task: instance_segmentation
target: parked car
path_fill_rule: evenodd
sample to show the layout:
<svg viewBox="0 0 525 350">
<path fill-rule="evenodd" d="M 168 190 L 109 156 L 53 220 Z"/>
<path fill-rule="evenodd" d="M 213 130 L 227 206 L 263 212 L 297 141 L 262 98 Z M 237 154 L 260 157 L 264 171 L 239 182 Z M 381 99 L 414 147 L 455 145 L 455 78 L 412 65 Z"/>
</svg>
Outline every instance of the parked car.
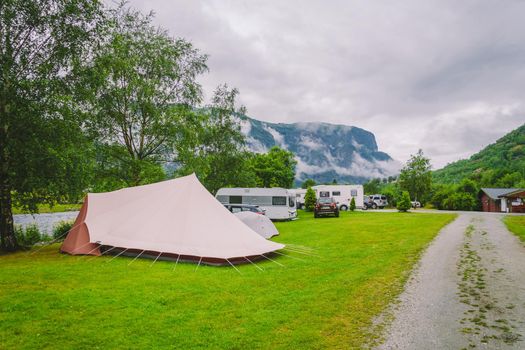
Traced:
<svg viewBox="0 0 525 350">
<path fill-rule="evenodd" d="M 335 217 L 339 217 L 339 209 L 335 200 L 331 197 L 322 197 L 318 199 L 314 208 L 314 217 L 317 218 L 324 215 L 334 215 Z"/>
<path fill-rule="evenodd" d="M 383 195 L 379 194 L 375 194 L 371 196 L 370 197 L 370 198 L 375 205 L 376 206 L 372 205 L 372 208 L 375 209 L 379 208 L 382 209 L 388 205 L 387 197 Z"/>
<path fill-rule="evenodd" d="M 418 201 L 411 201 L 412 208 L 419 208 L 421 207 L 421 203 Z"/>
<path fill-rule="evenodd" d="M 258 206 L 256 205 L 236 204 L 224 204 L 224 205 L 229 211 L 233 213 L 249 211 L 258 214 L 265 215 L 265 211 Z"/>
<path fill-rule="evenodd" d="M 364 199 L 362 210 L 374 209 L 378 207 L 377 206 L 375 202 L 373 202 L 373 201 L 369 196 L 365 196 Z"/>
</svg>

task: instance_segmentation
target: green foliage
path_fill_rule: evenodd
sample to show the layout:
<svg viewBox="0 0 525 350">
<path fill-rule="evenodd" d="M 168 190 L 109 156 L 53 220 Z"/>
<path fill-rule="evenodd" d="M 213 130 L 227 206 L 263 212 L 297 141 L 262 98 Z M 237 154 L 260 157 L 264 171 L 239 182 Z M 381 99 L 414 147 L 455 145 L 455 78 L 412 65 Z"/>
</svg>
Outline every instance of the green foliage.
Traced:
<svg viewBox="0 0 525 350">
<path fill-rule="evenodd" d="M 312 187 L 316 185 L 316 183 L 313 179 L 309 178 L 304 181 L 303 182 L 301 186 L 302 189 L 306 189 L 310 187 Z"/>
<path fill-rule="evenodd" d="M 447 184 L 456 184 L 465 178 L 469 178 L 476 182 L 479 187 L 520 187 L 519 184 L 525 180 L 525 125 L 514 130 L 469 158 L 452 163 L 441 169 L 434 172 L 433 177 L 436 182 Z"/>
<path fill-rule="evenodd" d="M 37 204 L 45 202 L 50 203 L 66 198 L 75 201 L 87 185 L 86 170 L 90 169 L 90 145 L 84 133 L 84 120 L 78 112 L 84 96 L 72 97 L 77 86 L 75 78 L 74 63 L 86 59 L 90 50 L 97 42 L 102 16 L 102 10 L 100 1 L 84 0 L 5 0 L 0 2 L 0 162 L 0 234 L 3 250 L 13 251 L 17 248 L 14 232 L 11 207 L 12 201 L 28 210 L 36 210 Z"/>
<path fill-rule="evenodd" d="M 422 205 L 424 205 L 425 195 L 430 191 L 432 179 L 430 160 L 424 156 L 421 148 L 416 155 L 412 155 L 401 171 L 399 177 L 399 186 L 401 190 L 409 192 L 414 198 L 414 200 L 420 201 Z"/>
<path fill-rule="evenodd" d="M 353 196 L 350 202 L 350 208 L 348 208 L 352 211 L 355 211 L 356 207 L 355 199 Z"/>
<path fill-rule="evenodd" d="M 376 179 L 372 179 L 363 185 L 365 195 L 371 195 L 381 193 L 381 180 L 378 178 L 374 178 Z"/>
<path fill-rule="evenodd" d="M 35 244 L 45 240 L 46 237 L 40 233 L 39 227 L 35 224 L 29 224 L 25 228 L 19 225 L 15 225 L 15 234 L 19 245 L 26 248 L 32 247 Z"/>
<path fill-rule="evenodd" d="M 103 347 L 109 349 L 348 349 L 361 349 L 380 335 L 373 326 L 375 320 L 396 298 L 402 291 L 410 271 L 417 262 L 422 250 L 454 216 L 429 214 L 407 215 L 396 213 L 340 213 L 345 218 L 352 216 L 350 226 L 348 220 L 314 220 L 312 213 L 300 212 L 300 220 L 275 224 L 281 234 L 274 240 L 287 244 L 314 248 L 318 257 L 286 252 L 299 260 L 281 256 L 270 257 L 286 266 L 285 268 L 263 258 L 255 263 L 264 269 L 264 274 L 250 263 L 237 266 L 240 274 L 230 267 L 206 266 L 179 262 L 174 271 L 175 261 L 158 261 L 152 266 L 152 260 L 139 258 L 128 266 L 132 259 L 120 256 L 108 263 L 110 256 L 82 259 L 58 253 L 58 243 L 32 254 L 15 254 L 0 257 L 1 285 L 0 290 L 1 344 L 4 349 L 26 348 L 31 349 L 85 349 L 104 340 Z M 151 317 L 145 318 L 145 307 Z"/>
<path fill-rule="evenodd" d="M 74 221 L 61 221 L 56 224 L 55 225 L 53 229 L 53 238 L 56 240 L 61 240 L 65 239 L 66 235 L 71 229 L 73 227 Z"/>
<path fill-rule="evenodd" d="M 431 202 L 434 207 L 438 209 L 453 210 L 464 210 L 468 211 L 481 209 L 481 203 L 479 199 L 479 192 L 480 190 L 477 183 L 470 179 L 463 179 L 459 185 L 453 185 L 437 184 L 433 186 L 432 193 Z"/>
<path fill-rule="evenodd" d="M 475 209 L 477 204 L 475 196 L 469 193 L 463 192 L 452 192 L 448 197 L 444 199 L 442 205 L 441 204 L 442 209 L 453 210 L 465 210 L 469 211 Z"/>
<path fill-rule="evenodd" d="M 175 145 L 179 143 L 184 134 L 187 125 L 186 116 L 193 114 L 191 107 L 202 99 L 201 87 L 196 81 L 196 77 L 207 70 L 206 57 L 185 40 L 171 38 L 166 31 L 159 29 L 153 24 L 151 15 L 145 16 L 121 3 L 118 7 L 108 13 L 109 20 L 102 33 L 102 44 L 93 53 L 93 58 L 78 69 L 82 74 L 83 94 L 89 97 L 90 130 L 96 135 L 99 142 L 112 149 L 104 154 L 110 165 L 110 172 L 115 171 L 123 174 L 122 181 L 127 186 L 144 184 L 163 177 L 156 165 L 170 160 L 175 151 Z M 102 187 L 120 186 L 110 181 L 103 181 Z"/>
<path fill-rule="evenodd" d="M 314 190 L 310 187 L 308 187 L 306 192 L 305 195 L 305 204 L 304 202 L 305 210 L 308 211 L 313 211 L 316 203 L 316 195 Z"/>
<path fill-rule="evenodd" d="M 236 108 L 237 89 L 231 89 L 225 84 L 217 88 L 212 100 L 212 104 L 203 109 L 194 112 L 186 121 L 187 125 L 184 135 L 176 146 L 177 154 L 176 161 L 180 167 L 176 173 L 184 175 L 194 171 L 210 192 L 214 193 L 222 187 L 256 187 L 256 178 L 251 165 L 252 155 L 246 150 L 244 136 L 241 132 L 237 116 L 244 111 L 244 107 Z"/>
<path fill-rule="evenodd" d="M 407 212 L 411 207 L 411 201 L 410 196 L 408 191 L 403 191 L 401 195 L 401 196 L 397 202 L 397 209 L 401 212 Z"/>
<path fill-rule="evenodd" d="M 292 152 L 273 146 L 267 154 L 256 154 L 251 161 L 251 165 L 255 174 L 258 187 L 275 187 L 292 188 L 295 176 L 295 167 L 297 163 Z"/>
</svg>

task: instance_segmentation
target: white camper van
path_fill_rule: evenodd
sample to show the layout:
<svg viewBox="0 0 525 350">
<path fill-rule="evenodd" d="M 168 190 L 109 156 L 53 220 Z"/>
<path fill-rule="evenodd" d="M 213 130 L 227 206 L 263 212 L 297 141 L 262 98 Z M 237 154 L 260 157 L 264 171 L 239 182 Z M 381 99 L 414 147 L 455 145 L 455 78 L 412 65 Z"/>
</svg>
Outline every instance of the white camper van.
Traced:
<svg viewBox="0 0 525 350">
<path fill-rule="evenodd" d="M 334 198 L 341 211 L 342 210 L 348 210 L 350 207 L 350 202 L 353 197 L 355 199 L 355 203 L 357 208 L 362 208 L 364 204 L 364 191 L 362 185 L 317 185 L 312 187 L 315 190 L 317 198 L 324 197 L 330 197 Z"/>
<path fill-rule="evenodd" d="M 297 209 L 301 209 L 304 205 L 305 199 L 306 189 L 296 188 L 298 189 L 290 189 L 288 190 L 291 194 L 295 196 Z"/>
<path fill-rule="evenodd" d="M 265 211 L 266 216 L 272 220 L 290 220 L 296 218 L 297 214 L 296 205 L 296 197 L 286 189 L 282 188 L 221 188 L 216 195 L 217 200 L 224 204 L 245 204 L 256 205 Z"/>
</svg>

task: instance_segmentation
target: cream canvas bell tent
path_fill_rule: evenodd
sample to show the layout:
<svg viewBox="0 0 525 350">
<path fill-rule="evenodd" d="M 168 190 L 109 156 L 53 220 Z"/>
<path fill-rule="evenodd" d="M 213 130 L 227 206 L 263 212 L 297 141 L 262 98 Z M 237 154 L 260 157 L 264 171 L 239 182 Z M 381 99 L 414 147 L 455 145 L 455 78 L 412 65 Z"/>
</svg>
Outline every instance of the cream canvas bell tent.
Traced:
<svg viewBox="0 0 525 350">
<path fill-rule="evenodd" d="M 284 248 L 284 245 L 269 241 L 259 235 L 232 214 L 207 191 L 194 174 L 192 175 L 148 185 L 133 187 L 105 193 L 92 193 L 88 194 L 77 218 L 61 248 L 62 252 L 77 255 L 100 255 L 107 251 L 154 257 L 164 259 L 190 260 L 212 264 L 238 263 L 261 257 L 265 254 Z"/>
</svg>

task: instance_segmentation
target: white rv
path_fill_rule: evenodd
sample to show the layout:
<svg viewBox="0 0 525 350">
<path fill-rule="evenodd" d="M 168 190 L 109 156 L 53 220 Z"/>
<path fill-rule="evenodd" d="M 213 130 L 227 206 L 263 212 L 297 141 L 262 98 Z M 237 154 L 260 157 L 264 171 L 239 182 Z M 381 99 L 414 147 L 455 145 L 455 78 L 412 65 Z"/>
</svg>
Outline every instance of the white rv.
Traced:
<svg viewBox="0 0 525 350">
<path fill-rule="evenodd" d="M 305 199 L 306 189 L 298 188 L 296 189 L 290 189 L 288 190 L 291 194 L 295 196 L 297 209 L 301 209 L 304 205 Z"/>
<path fill-rule="evenodd" d="M 224 204 L 245 204 L 256 205 L 265 211 L 266 216 L 272 220 L 289 220 L 293 219 L 297 216 L 296 203 L 296 197 L 286 189 L 282 188 L 221 188 L 216 195 L 217 200 Z"/>
<path fill-rule="evenodd" d="M 362 185 L 317 185 L 312 187 L 315 190 L 317 198 L 324 197 L 330 197 L 334 198 L 334 199 L 341 210 L 348 210 L 350 207 L 350 202 L 353 197 L 355 199 L 355 203 L 357 208 L 362 208 L 364 204 L 364 190 Z"/>
</svg>

